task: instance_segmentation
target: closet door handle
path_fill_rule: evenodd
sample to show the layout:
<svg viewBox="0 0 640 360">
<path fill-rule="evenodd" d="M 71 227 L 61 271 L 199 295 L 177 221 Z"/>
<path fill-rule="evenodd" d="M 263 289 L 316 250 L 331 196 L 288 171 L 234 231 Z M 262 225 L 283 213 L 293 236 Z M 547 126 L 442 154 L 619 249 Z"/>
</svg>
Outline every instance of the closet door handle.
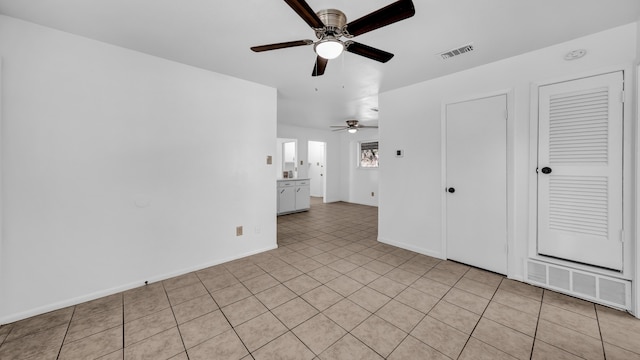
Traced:
<svg viewBox="0 0 640 360">
<path fill-rule="evenodd" d="M 552 171 L 553 170 L 549 167 L 543 167 L 541 170 L 542 173 L 545 174 L 550 174 Z"/>
<path fill-rule="evenodd" d="M 451 187 L 449 188 L 448 189 L 449 194 L 450 193 L 454 193 L 455 192 L 455 188 Z"/>
</svg>

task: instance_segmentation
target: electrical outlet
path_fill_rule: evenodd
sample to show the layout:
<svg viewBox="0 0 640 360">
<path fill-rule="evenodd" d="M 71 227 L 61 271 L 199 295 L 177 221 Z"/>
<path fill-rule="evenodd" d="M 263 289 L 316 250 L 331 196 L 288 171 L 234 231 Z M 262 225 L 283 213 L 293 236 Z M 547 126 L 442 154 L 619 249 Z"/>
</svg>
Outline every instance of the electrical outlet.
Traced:
<svg viewBox="0 0 640 360">
<path fill-rule="evenodd" d="M 270 154 L 268 157 L 267 155 L 266 161 L 267 165 L 271 165 L 272 163 L 272 157 Z"/>
<path fill-rule="evenodd" d="M 374 197 L 375 195 L 375 193 L 373 192 L 371 192 L 371 196 Z"/>
<path fill-rule="evenodd" d="M 236 229 L 236 236 L 242 236 L 243 234 L 243 226 L 237 226 Z"/>
</svg>

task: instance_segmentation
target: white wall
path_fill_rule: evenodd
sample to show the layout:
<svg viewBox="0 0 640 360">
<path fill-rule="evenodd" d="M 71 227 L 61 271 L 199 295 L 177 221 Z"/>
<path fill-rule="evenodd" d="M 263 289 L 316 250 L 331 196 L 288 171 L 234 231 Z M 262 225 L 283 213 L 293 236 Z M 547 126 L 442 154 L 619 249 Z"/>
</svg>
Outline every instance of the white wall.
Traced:
<svg viewBox="0 0 640 360">
<path fill-rule="evenodd" d="M 143 284 L 275 247 L 276 243 L 276 195 L 274 191 L 275 167 L 266 165 L 266 156 L 275 152 L 277 95 L 275 89 L 134 52 L 0 15 L 0 54 L 2 61 L 2 220 L 0 298 L 0 324 Z M 244 225 L 244 237 L 235 237 L 235 226 Z"/>
<path fill-rule="evenodd" d="M 523 278 L 523 261 L 527 254 L 527 247 L 530 234 L 529 198 L 531 175 L 536 165 L 530 162 L 530 88 L 532 83 L 583 75 L 611 69 L 630 68 L 636 59 L 636 25 L 635 23 L 458 73 L 381 94 L 379 98 L 380 118 L 381 162 L 380 185 L 379 240 L 441 258 L 445 253 L 442 242 L 442 196 L 444 189 L 441 184 L 441 105 L 447 102 L 504 90 L 512 91 L 511 104 L 515 112 L 509 116 L 508 131 L 510 160 L 508 166 L 509 175 L 510 239 L 509 277 Z M 566 61 L 562 58 L 567 52 L 582 48 L 587 49 L 588 55 L 580 60 Z M 404 158 L 394 158 L 394 149 L 405 149 Z M 632 95 L 628 93 L 625 111 L 631 109 Z M 633 84 L 633 78 L 627 71 L 627 84 Z"/>
<path fill-rule="evenodd" d="M 362 141 L 378 141 L 378 133 L 377 129 L 363 129 L 354 134 L 351 134 L 345 131 L 341 132 L 342 150 L 342 171 L 345 176 L 343 178 L 343 198 L 348 202 L 372 206 L 378 206 L 379 193 L 379 169 L 358 167 L 358 144 Z M 380 158 L 380 167 L 383 167 L 386 159 Z M 370 196 L 373 191 L 374 196 Z"/>
</svg>

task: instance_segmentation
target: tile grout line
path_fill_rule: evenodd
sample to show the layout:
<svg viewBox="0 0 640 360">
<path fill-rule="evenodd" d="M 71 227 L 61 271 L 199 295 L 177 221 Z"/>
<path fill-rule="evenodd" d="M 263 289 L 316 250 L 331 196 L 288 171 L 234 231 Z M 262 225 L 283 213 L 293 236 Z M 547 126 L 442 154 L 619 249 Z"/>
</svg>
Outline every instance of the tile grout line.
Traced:
<svg viewBox="0 0 640 360">
<path fill-rule="evenodd" d="M 309 348 L 307 344 L 302 341 L 294 331 L 286 326 L 274 313 L 273 315 L 272 309 L 270 309 L 256 296 L 256 299 L 266 308 L 268 312 L 272 314 L 287 330 L 284 334 L 282 334 L 271 340 L 262 346 L 258 349 L 256 351 L 266 346 L 270 343 L 283 336 L 289 332 L 299 340 L 311 353 L 315 355 L 315 358 L 321 354 L 316 354 Z M 310 319 L 320 314 L 322 314 L 326 317 L 322 311 L 316 308 L 311 304 L 310 304 L 300 295 L 296 293 L 292 290 L 288 288 L 285 284 L 278 279 L 274 277 L 274 279 L 279 282 L 279 284 L 284 286 L 287 289 L 295 293 L 296 297 L 285 302 L 286 303 L 294 300 L 299 298 L 300 299 L 311 306 L 313 308 L 319 312 L 310 318 Z M 290 266 L 296 269 L 302 273 L 293 278 L 285 280 L 285 282 L 296 278 L 303 275 L 307 275 L 307 273 L 303 272 L 299 269 L 298 269 L 293 265 L 283 260 L 289 266 Z M 348 334 L 348 332 L 342 336 L 333 343 L 323 350 L 323 353 L 327 349 L 332 346 L 338 341 Z M 301 323 L 296 325 L 295 329 L 305 322 L 310 320 L 308 319 Z M 326 286 L 326 283 L 318 282 L 321 284 L 317 288 L 321 286 Z M 270 273 L 263 269 L 269 276 L 273 277 Z M 268 290 L 277 286 L 277 285 L 269 288 L 262 291 L 261 292 Z M 320 255 L 328 252 L 327 251 L 323 251 L 323 252 L 316 255 Z M 294 253 L 300 253 L 297 251 L 293 250 Z M 252 293 L 253 297 L 254 296 L 257 295 Z M 330 321 L 334 321 L 327 317 Z M 312 257 L 306 257 L 310 259 Z M 306 292 L 312 291 L 312 289 Z M 326 267 L 327 265 L 322 264 Z M 302 254 L 300 255 L 307 256 Z M 285 303 L 278 305 L 279 306 Z"/>
<path fill-rule="evenodd" d="M 484 314 L 486 310 L 493 300 L 494 297 L 498 290 L 499 290 L 500 286 L 506 277 L 500 280 L 500 282 L 494 291 L 492 295 L 491 299 L 488 299 L 489 302 L 488 302 L 483 311 L 478 320 L 471 331 L 470 332 L 468 337 L 460 353 L 457 358 L 459 358 L 466 347 L 469 341 L 473 335 L 473 333 L 484 316 Z M 455 288 L 455 286 L 458 282 L 464 278 L 464 275 L 470 271 L 472 267 L 470 267 L 458 280 L 455 284 L 453 284 L 447 293 L 445 293 L 441 299 L 436 303 L 432 309 L 436 307 L 441 301 L 447 302 L 448 304 L 448 301 L 444 300 L 444 298 L 449 292 L 450 291 Z M 497 348 L 494 346 L 474 337 L 474 339 L 475 339 L 497 350 L 510 356 L 512 356 L 513 355 L 509 354 L 502 350 Z M 502 326 L 504 326 L 515 331 L 519 331 L 508 326 L 504 325 Z M 465 291 L 464 289 L 457 288 L 458 290 Z M 469 293 L 480 297 L 482 297 L 481 296 L 471 293 Z M 445 324 L 447 325 L 452 327 L 452 326 L 446 323 Z M 455 304 L 451 305 L 457 306 L 459 306 Z M 470 279 L 468 280 L 472 280 L 474 279 Z M 439 321 L 441 320 L 435 319 Z M 466 310 L 469 311 L 471 310 Z"/>
<path fill-rule="evenodd" d="M 530 351 L 530 355 L 529 358 L 531 359 L 533 355 L 533 348 L 535 344 L 536 339 L 535 332 L 533 337 L 529 335 L 511 327 L 512 326 L 505 325 L 488 318 L 485 319 L 492 321 L 507 328 L 529 337 L 533 339 Z M 486 309 L 490 305 L 503 282 L 509 278 L 503 277 L 498 285 L 481 316 L 478 322 L 474 328 L 472 334 L 479 322 L 484 316 Z M 479 339 L 475 338 L 477 340 L 483 343 L 511 356 L 513 356 L 498 348 Z M 540 302 L 540 306 L 536 320 L 536 332 L 537 330 L 537 324 L 539 320 L 542 304 L 542 296 Z M 521 311 L 508 305 L 506 305 L 496 302 L 501 305 L 519 311 Z M 514 295 L 523 296 L 512 292 L 506 289 L 501 289 Z"/>
<path fill-rule="evenodd" d="M 402 339 L 392 350 L 389 354 L 389 355 L 393 354 L 400 345 L 410 336 L 412 331 L 426 318 L 428 314 L 431 310 L 429 312 L 425 313 L 419 321 L 410 329 Z M 379 309 L 378 310 L 385 306 L 392 300 L 398 301 L 398 302 L 415 310 L 421 313 L 420 311 L 397 300 L 395 300 L 398 295 L 399 295 L 420 279 L 424 274 L 419 276 L 416 280 L 412 281 L 411 284 L 407 285 L 404 289 L 395 296 L 388 302 Z M 392 271 L 399 268 L 400 265 L 407 263 L 410 259 L 407 259 L 407 260 L 390 271 L 387 274 Z M 435 265 L 425 272 L 425 274 L 435 267 Z M 440 353 L 437 349 L 433 349 L 439 353 Z M 411 259 L 414 258 L 416 256 L 412 256 Z M 399 329 L 403 332 L 405 330 Z M 439 303 L 442 298 L 437 302 Z M 433 306 L 436 307 L 437 303 Z M 418 341 L 423 342 L 419 340 L 418 338 Z M 430 345 L 424 344 L 428 346 Z"/>
<path fill-rule="evenodd" d="M 536 321 L 536 328 L 534 332 L 534 339 L 530 356 L 530 360 L 533 359 L 533 349 L 535 346 L 536 341 L 538 341 L 537 338 L 540 320 L 544 298 L 544 296 L 546 291 L 544 288 L 543 291 L 542 297 L 540 302 L 540 306 L 538 311 L 538 315 Z"/>
<path fill-rule="evenodd" d="M 2 342 L 0 342 L 0 349 L 7 343 L 7 339 L 8 339 L 12 331 L 14 331 L 15 327 L 14 323 L 10 323 L 12 324 L 5 324 L 1 326 L 7 326 L 11 325 L 11 327 L 9 330 L 9 331 L 4 338 Z"/>
<path fill-rule="evenodd" d="M 600 325 L 599 315 L 598 314 L 597 308 L 594 303 L 593 305 L 594 307 L 594 311 L 596 315 L 596 320 L 598 327 L 598 331 L 600 335 L 600 337 L 602 348 L 604 359 L 606 360 L 607 357 L 605 348 L 604 343 L 604 339 L 602 335 L 602 331 Z"/>
<path fill-rule="evenodd" d="M 125 309 L 124 294 L 121 295 L 122 309 L 122 360 L 124 360 L 125 354 Z"/>
<path fill-rule="evenodd" d="M 70 327 L 71 322 L 73 319 L 74 314 L 75 316 L 76 306 L 73 306 L 73 310 L 70 318 L 68 323 L 67 324 L 67 328 L 64 335 L 61 343 L 60 348 L 56 357 L 56 359 L 59 359 L 62 351 L 63 345 L 64 347 L 64 342 L 68 334 Z"/>
<path fill-rule="evenodd" d="M 468 337 L 467 338 L 458 355 L 457 358 L 459 358 L 466 347 L 468 343 L 472 336 L 472 335 L 483 316 L 485 311 L 488 306 L 488 303 L 484 310 L 482 314 L 480 314 L 480 317 L 474 326 L 471 330 Z M 440 299 L 429 312 L 430 313 L 439 303 L 443 301 L 448 302 L 443 298 L 453 289 L 454 289 L 456 284 L 463 278 L 465 274 L 469 272 L 470 268 L 469 268 L 450 288 Z M 497 292 L 497 288 L 496 289 L 493 293 Z M 452 325 L 446 324 L 450 326 Z M 489 302 L 491 301 L 490 299 Z"/>
<path fill-rule="evenodd" d="M 204 284 L 198 275 L 196 275 L 201 282 L 204 287 L 211 298 L 218 308 L 218 309 L 229 325 L 234 332 L 236 336 L 240 341 L 247 351 L 248 354 L 253 358 L 252 354 L 243 340 L 239 335 L 234 327 L 229 320 L 227 316 L 222 310 L 222 308 L 215 299 L 213 295 L 210 291 Z M 239 281 L 235 275 L 229 271 L 226 267 L 223 266 L 227 272 L 228 272 L 235 278 Z M 205 340 L 206 342 L 212 338 Z M 240 282 L 243 286 L 245 285 Z M 247 289 L 247 291 L 252 292 Z M 222 265 L 224 264 L 219 264 Z M 246 285 L 245 288 L 246 290 Z M 223 289 L 218 289 L 221 290 Z M 227 304 L 230 305 L 232 304 Z"/>
<path fill-rule="evenodd" d="M 184 339 L 181 332 L 178 321 L 175 315 L 174 309 L 170 299 L 169 300 L 168 292 L 165 286 L 164 281 L 162 281 L 161 284 L 168 302 L 169 302 L 169 307 L 171 310 L 171 312 L 176 324 L 176 328 L 180 337 L 181 342 L 183 346 L 185 355 L 187 356 L 187 359 L 189 359 L 189 353 L 188 355 L 186 344 L 184 343 Z M 175 355 L 171 355 L 174 356 L 179 355 L 177 354 Z M 124 335 L 123 337 L 123 342 L 124 340 Z M 123 329 L 124 331 L 124 327 L 123 325 Z"/>
<path fill-rule="evenodd" d="M 348 335 L 350 335 L 359 341 L 365 346 L 373 351 L 378 354 L 375 350 L 370 347 L 355 336 L 349 331 L 345 329 L 330 318 L 323 312 L 327 310 L 337 303 L 346 299 L 349 297 L 341 295 L 343 294 L 337 293 L 344 298 L 339 301 L 323 310 L 321 310 L 310 304 L 300 295 L 299 296 L 301 299 L 318 311 L 318 314 L 314 315 L 312 318 L 320 314 L 324 316 L 330 321 L 346 332 L 335 341 L 322 350 L 321 354 L 316 354 L 312 351 L 317 357 L 319 356 L 345 337 Z M 318 279 L 312 278 L 321 284 L 317 287 L 324 286 L 328 288 L 333 291 L 336 291 L 330 287 L 325 284 L 344 275 L 350 278 L 346 273 L 342 273 L 339 271 L 336 272 L 342 274 L 337 277 L 330 280 L 324 283 L 320 282 Z M 316 255 L 317 256 L 324 254 L 329 254 L 336 255 L 330 252 L 343 247 L 337 247 L 335 248 L 328 251 L 324 251 L 323 253 Z M 320 263 L 323 265 L 319 268 L 326 267 L 334 271 L 336 270 L 328 266 L 330 264 L 340 260 L 336 260 L 327 264 Z M 364 322 L 374 314 L 372 313 L 358 324 L 354 329 L 358 326 Z M 290 330 L 304 345 L 304 342 L 300 339 L 297 336 L 292 330 Z M 301 326 L 305 322 L 310 320 L 308 319 L 295 327 Z M 313 289 L 306 292 L 305 294 L 313 290 Z M 307 273 L 302 273 L 308 276 Z M 311 256 L 310 259 L 314 259 Z M 343 257 L 339 259 L 344 259 Z M 358 280 L 353 279 L 354 281 Z M 344 260 L 347 261 L 349 260 Z"/>
<path fill-rule="evenodd" d="M 314 317 L 320 314 L 326 317 L 330 321 L 335 324 L 342 329 L 345 330 L 345 334 L 343 335 L 324 349 L 321 354 L 330 348 L 342 339 L 348 335 L 350 335 L 372 351 L 377 354 L 385 358 L 375 350 L 368 345 L 363 342 L 357 337 L 350 332 L 359 326 L 370 318 L 376 313 L 372 312 L 363 320 L 350 331 L 345 329 L 330 318 L 323 312 L 327 310 L 337 303 L 346 299 L 348 299 L 348 296 L 344 296 L 338 293 L 344 298 L 330 306 L 326 309 L 321 311 L 321 310 L 310 304 L 308 304 L 314 308 L 319 313 L 313 316 Z M 327 286 L 330 290 L 335 291 L 326 285 L 329 282 L 342 276 L 346 276 L 351 279 L 357 282 L 357 280 L 353 279 L 346 274 L 339 271 L 336 272 L 341 274 L 337 277 L 330 280 L 325 283 L 320 282 L 316 279 L 321 285 L 317 286 Z M 323 251 L 322 253 L 315 255 L 318 256 L 324 254 L 329 254 L 336 255 L 330 252 L 340 248 L 344 248 L 344 246 L 340 246 L 328 251 Z M 327 264 L 322 264 L 321 268 L 322 267 L 327 267 L 332 270 L 336 271 L 336 270 L 328 266 L 330 264 L 342 260 L 349 261 L 342 258 L 338 259 L 338 260 L 331 262 Z M 296 334 L 291 329 L 290 331 L 306 346 L 302 340 L 298 338 Z M 309 318 L 302 323 L 295 326 L 297 327 L 301 325 L 305 322 L 309 320 Z M 355 268 L 350 271 L 363 267 L 363 265 Z M 302 300 L 306 302 L 306 300 L 299 295 L 298 295 Z M 360 288 L 367 287 L 367 285 L 359 283 L 364 286 Z M 369 263 L 377 259 L 371 259 L 372 260 L 366 263 Z M 382 277 L 383 275 L 378 274 L 378 278 Z M 302 274 L 309 276 L 306 272 Z M 373 289 L 371 290 L 378 292 L 377 290 Z M 320 354 L 315 355 L 320 357 Z M 312 256 L 308 258 L 313 259 Z M 355 253 L 360 253 L 358 252 L 352 252 Z M 312 291 L 311 289 L 307 292 Z M 316 354 L 313 351 L 311 352 Z M 390 324 L 394 326 L 396 325 Z M 360 305 L 355 304 L 358 306 Z M 358 264 L 353 264 L 356 265 Z"/>
<path fill-rule="evenodd" d="M 400 268 L 399 266 L 406 263 L 416 256 L 412 256 L 411 258 L 407 258 L 407 259 L 397 266 L 394 266 L 392 269 L 381 275 L 379 274 L 378 278 L 383 277 L 390 279 L 384 275 L 386 275 L 392 271 L 398 269 L 400 269 L 406 271 L 406 270 Z M 406 336 L 401 340 L 391 352 L 392 354 L 397 348 L 410 334 L 412 330 L 408 331 L 410 332 L 405 332 L 406 334 Z M 421 275 L 418 275 L 418 278 L 411 283 L 413 284 L 425 274 L 432 269 L 438 264 L 435 265 L 430 267 L 430 269 L 426 271 Z M 394 295 L 396 296 L 389 298 L 391 299 L 379 308 L 381 308 L 387 304 L 392 300 L 395 300 L 396 298 L 399 294 Z M 375 315 L 375 312 L 372 312 L 367 318 L 361 322 L 359 324 L 361 324 L 372 316 Z M 410 287 L 412 285 L 411 284 L 407 285 L 404 284 L 399 282 L 400 284 L 405 285 L 403 291 Z M 455 285 L 454 283 L 449 289 L 447 292 L 447 293 L 452 290 Z M 367 265 L 365 264 L 361 265 L 359 265 L 358 268 L 363 268 L 364 265 Z M 462 276 L 456 282 L 456 283 L 465 276 L 464 275 L 463 273 Z M 421 318 L 423 319 L 429 314 L 427 313 Z M 465 275 L 469 270 L 470 268 L 465 271 Z M 398 327 L 393 324 L 390 324 L 393 326 L 397 328 Z M 349 330 L 347 333 L 352 335 L 353 336 Z M 390 254 L 392 252 L 386 252 L 386 254 Z M 367 263 L 369 263 L 372 261 L 376 260 L 378 259 L 374 259 Z M 366 284 L 361 284 L 364 286 L 369 286 Z M 494 289 L 494 295 L 497 290 L 497 287 L 495 291 Z M 343 274 L 341 275 L 345 275 L 349 277 L 349 275 Z M 391 279 L 390 280 L 398 282 L 395 280 Z M 410 306 L 408 307 L 413 309 L 413 307 Z M 438 303 L 443 299 L 441 298 L 439 302 L 438 300 Z M 373 290 L 377 292 L 377 290 L 373 289 Z M 442 296 L 444 297 L 446 294 L 446 293 Z M 400 329 L 400 330 L 404 332 L 404 330 Z M 369 346 L 365 344 L 366 346 L 370 348 Z M 437 302 L 435 306 L 434 304 L 434 308 L 437 304 Z M 414 328 L 418 325 L 416 324 L 417 325 L 412 328 Z M 360 253 L 358 252 L 353 252 L 356 253 Z M 375 352 L 375 350 L 371 349 L 372 350 Z M 358 325 L 355 327 L 360 326 Z M 419 324 L 420 320 L 418 323 Z"/>
</svg>

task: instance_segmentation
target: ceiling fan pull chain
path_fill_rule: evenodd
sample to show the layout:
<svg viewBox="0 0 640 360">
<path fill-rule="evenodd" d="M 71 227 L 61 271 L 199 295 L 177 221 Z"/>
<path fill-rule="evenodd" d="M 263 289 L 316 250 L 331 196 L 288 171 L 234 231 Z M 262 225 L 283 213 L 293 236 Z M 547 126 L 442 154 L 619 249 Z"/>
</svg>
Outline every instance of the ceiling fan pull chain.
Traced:
<svg viewBox="0 0 640 360">
<path fill-rule="evenodd" d="M 346 54 L 341 57 L 341 75 L 344 74 L 345 58 L 345 57 Z"/>
</svg>

